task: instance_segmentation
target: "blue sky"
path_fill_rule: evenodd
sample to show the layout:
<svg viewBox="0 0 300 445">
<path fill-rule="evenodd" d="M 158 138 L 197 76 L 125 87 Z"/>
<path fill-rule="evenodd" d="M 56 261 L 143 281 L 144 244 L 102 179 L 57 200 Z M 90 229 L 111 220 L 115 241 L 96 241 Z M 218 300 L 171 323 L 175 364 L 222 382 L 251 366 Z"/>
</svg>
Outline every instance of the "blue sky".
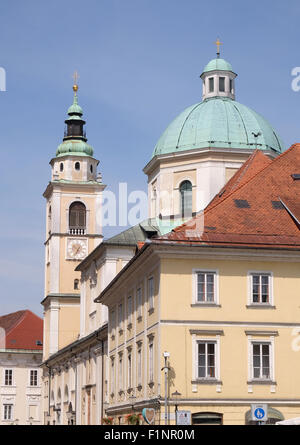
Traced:
<svg viewBox="0 0 300 445">
<path fill-rule="evenodd" d="M 222 56 L 230 62 L 238 76 L 236 86 L 236 100 L 260 112 L 275 127 L 287 147 L 300 140 L 300 93 L 293 92 L 291 70 L 300 65 L 299 46 L 300 1 L 263 0 L 259 2 L 223 1 L 205 2 L 198 0 L 66 0 L 46 2 L 38 0 L 0 2 L 0 66 L 7 71 L 7 92 L 0 92 L 0 149 L 1 153 L 0 178 L 1 220 L 0 227 L 0 277 L 1 281 L 0 314 L 27 308 L 41 316 L 44 284 L 44 268 L 45 202 L 42 196 L 50 177 L 49 163 L 62 139 L 66 112 L 72 101 L 72 75 L 75 69 L 80 73 L 79 102 L 83 109 L 89 143 L 94 147 L 94 155 L 99 159 L 103 180 L 110 190 L 116 191 L 120 182 L 128 182 L 128 190 L 146 190 L 146 178 L 142 170 L 150 158 L 156 142 L 170 121 L 186 107 L 201 101 L 201 82 L 199 76 L 207 62 L 216 56 L 215 40 L 219 36 L 223 44 L 221 48 Z"/>
</svg>

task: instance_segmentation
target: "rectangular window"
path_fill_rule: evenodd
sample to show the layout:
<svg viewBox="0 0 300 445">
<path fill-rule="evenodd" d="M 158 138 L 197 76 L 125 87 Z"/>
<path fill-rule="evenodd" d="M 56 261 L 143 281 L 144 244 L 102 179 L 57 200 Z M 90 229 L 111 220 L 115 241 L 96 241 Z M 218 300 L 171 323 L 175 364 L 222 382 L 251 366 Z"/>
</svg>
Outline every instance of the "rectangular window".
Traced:
<svg viewBox="0 0 300 445">
<path fill-rule="evenodd" d="M 30 370 L 30 386 L 37 386 L 38 384 L 38 374 L 37 370 Z"/>
<path fill-rule="evenodd" d="M 253 375 L 253 379 L 269 380 L 271 375 L 270 370 L 270 349 L 271 343 L 260 343 L 256 342 L 252 344 L 252 353 Z"/>
<path fill-rule="evenodd" d="M 215 278 L 216 274 L 213 272 L 198 272 L 197 275 L 197 302 L 204 303 L 212 303 L 216 302 L 215 287 Z"/>
<path fill-rule="evenodd" d="M 12 372 L 14 372 L 10 369 L 6 369 L 5 372 L 5 386 L 11 386 L 12 384 L 12 375 L 13 377 Z"/>
<path fill-rule="evenodd" d="M 138 288 L 137 291 L 137 313 L 138 317 L 142 317 L 142 292 L 141 288 Z"/>
<path fill-rule="evenodd" d="M 233 82 L 231 78 L 229 82 L 230 86 L 230 93 L 232 93 L 233 86 Z"/>
<path fill-rule="evenodd" d="M 153 359 L 154 361 L 153 347 L 153 343 L 150 343 L 149 346 L 149 381 L 150 383 L 154 381 L 154 364 Z"/>
<path fill-rule="evenodd" d="M 268 274 L 252 274 L 252 303 L 270 303 L 270 282 L 271 276 Z"/>
<path fill-rule="evenodd" d="M 129 296 L 127 302 L 127 319 L 129 324 L 133 323 L 132 322 L 132 298 L 133 297 Z"/>
<path fill-rule="evenodd" d="M 219 77 L 219 91 L 221 92 L 225 92 L 225 77 Z"/>
<path fill-rule="evenodd" d="M 4 404 L 4 420 L 12 420 L 12 411 L 13 405 L 11 404 Z"/>
<path fill-rule="evenodd" d="M 153 277 L 152 277 L 148 279 L 148 296 L 149 310 L 150 310 L 154 308 L 154 281 Z"/>
<path fill-rule="evenodd" d="M 209 92 L 213 92 L 214 90 L 214 78 L 212 77 L 213 78 L 209 78 Z"/>
<path fill-rule="evenodd" d="M 137 368 L 138 366 L 137 372 L 138 382 L 138 386 L 141 386 L 142 382 L 142 351 L 140 347 L 137 352 Z"/>
<path fill-rule="evenodd" d="M 197 377 L 200 379 L 205 379 L 216 378 L 216 342 L 206 341 L 199 341 L 198 344 L 198 364 Z"/>
</svg>

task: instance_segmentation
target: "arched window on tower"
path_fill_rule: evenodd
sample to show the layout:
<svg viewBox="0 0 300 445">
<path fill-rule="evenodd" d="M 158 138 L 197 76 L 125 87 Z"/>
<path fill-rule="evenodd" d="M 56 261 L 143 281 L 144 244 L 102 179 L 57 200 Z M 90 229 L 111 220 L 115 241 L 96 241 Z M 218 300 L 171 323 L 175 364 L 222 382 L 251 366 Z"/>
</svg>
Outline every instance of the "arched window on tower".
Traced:
<svg viewBox="0 0 300 445">
<path fill-rule="evenodd" d="M 80 202 L 76 202 L 72 203 L 69 209 L 69 233 L 73 235 L 84 235 L 86 231 L 86 208 L 84 204 Z"/>
<path fill-rule="evenodd" d="M 186 217 L 191 217 L 192 215 L 192 185 L 190 181 L 186 180 L 181 183 L 179 188 L 180 194 L 180 208 L 181 216 L 185 218 Z"/>
</svg>

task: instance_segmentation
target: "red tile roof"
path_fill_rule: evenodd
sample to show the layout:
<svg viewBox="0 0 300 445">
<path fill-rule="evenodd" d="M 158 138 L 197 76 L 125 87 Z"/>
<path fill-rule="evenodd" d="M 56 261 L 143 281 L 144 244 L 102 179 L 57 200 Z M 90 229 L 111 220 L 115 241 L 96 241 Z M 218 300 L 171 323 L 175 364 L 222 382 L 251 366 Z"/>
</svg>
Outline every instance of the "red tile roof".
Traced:
<svg viewBox="0 0 300 445">
<path fill-rule="evenodd" d="M 0 328 L 4 329 L 5 333 L 5 346 L 0 344 L 0 348 L 4 347 L 7 349 L 16 349 L 39 350 L 43 349 L 42 343 L 43 339 L 43 320 L 29 310 L 22 310 L 17 312 L 5 315 L 0 317 Z M 4 341 L 0 337 L 0 341 Z M 37 344 L 38 341 L 42 344 Z"/>
<path fill-rule="evenodd" d="M 216 196 L 212 200 L 208 205 L 206 209 L 211 208 L 218 204 L 222 201 L 231 193 L 239 187 L 244 184 L 248 181 L 260 171 L 272 162 L 272 160 L 264 154 L 261 150 L 257 149 L 253 153 L 244 163 L 224 186 Z"/>
<path fill-rule="evenodd" d="M 208 245 L 251 246 L 262 246 L 292 248 L 300 249 L 300 232 L 299 228 L 300 212 L 300 180 L 293 179 L 292 175 L 300 173 L 300 144 L 295 144 L 272 161 L 266 161 L 264 156 L 257 153 L 247 162 L 246 166 L 242 166 L 230 183 L 225 197 L 219 201 L 215 198 L 207 207 L 203 213 L 199 214 L 190 221 L 178 227 L 168 234 L 157 239 L 176 242 L 201 243 Z"/>
</svg>

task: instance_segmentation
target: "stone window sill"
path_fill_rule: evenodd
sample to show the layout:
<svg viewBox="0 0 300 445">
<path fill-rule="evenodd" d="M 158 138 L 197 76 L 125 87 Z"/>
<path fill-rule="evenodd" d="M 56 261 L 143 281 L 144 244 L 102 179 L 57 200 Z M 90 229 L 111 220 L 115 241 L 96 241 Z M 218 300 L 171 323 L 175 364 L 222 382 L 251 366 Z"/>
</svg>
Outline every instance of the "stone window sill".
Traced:
<svg viewBox="0 0 300 445">
<path fill-rule="evenodd" d="M 217 379 L 197 379 L 190 382 L 193 384 L 216 385 L 214 384 L 221 385 L 222 385 L 222 381 L 221 381 Z"/>
<path fill-rule="evenodd" d="M 191 307 L 215 307 L 220 308 L 221 306 L 222 305 L 212 302 L 199 302 L 191 304 Z"/>
<path fill-rule="evenodd" d="M 247 310 L 248 309 L 276 309 L 276 306 L 270 305 L 272 304 L 260 303 L 252 303 L 248 305 L 246 305 Z"/>
<path fill-rule="evenodd" d="M 255 380 L 256 379 L 249 381 L 246 383 L 249 385 L 277 385 L 276 381 L 259 379 Z"/>
</svg>

